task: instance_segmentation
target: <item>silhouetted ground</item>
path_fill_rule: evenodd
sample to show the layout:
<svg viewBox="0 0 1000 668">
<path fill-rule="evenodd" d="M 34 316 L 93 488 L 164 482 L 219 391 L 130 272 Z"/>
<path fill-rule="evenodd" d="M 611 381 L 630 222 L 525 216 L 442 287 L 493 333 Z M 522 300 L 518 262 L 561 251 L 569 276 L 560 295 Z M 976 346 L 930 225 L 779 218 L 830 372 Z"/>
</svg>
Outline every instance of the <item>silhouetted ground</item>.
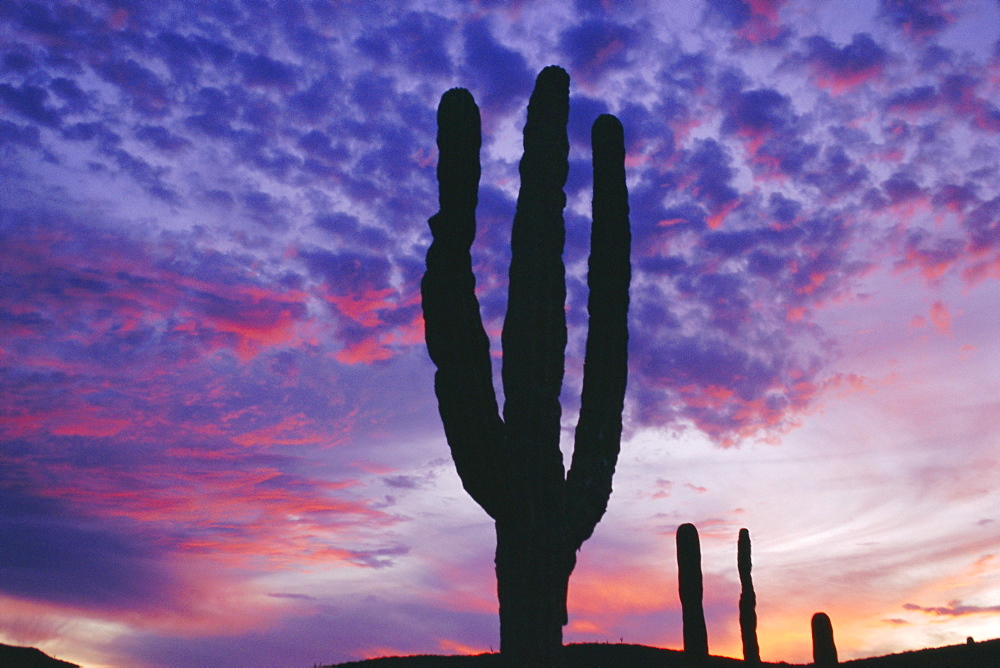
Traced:
<svg viewBox="0 0 1000 668">
<path fill-rule="evenodd" d="M 56 659 L 49 656 L 36 648 L 12 646 L 0 643 L 0 667 L 5 668 L 79 668 L 76 664 Z"/>
<path fill-rule="evenodd" d="M 918 668 L 961 667 L 980 668 L 1000 666 L 1000 638 L 971 644 L 955 645 L 901 653 L 872 658 L 840 662 L 843 665 L 868 668 Z"/>
<path fill-rule="evenodd" d="M 944 668 L 1000 666 L 1000 638 L 968 645 L 964 644 L 841 662 L 842 665 L 858 668 Z M 692 665 L 681 651 L 626 644 L 572 644 L 565 647 L 566 665 L 580 668 L 591 668 L 617 666 L 683 667 Z M 471 666 L 501 666 L 498 654 L 484 654 L 475 656 L 425 656 L 391 657 L 336 664 L 337 668 L 424 668 Z M 707 663 L 697 664 L 708 667 L 728 667 L 745 665 L 742 660 L 712 656 Z M 762 662 L 761 666 L 790 666 L 811 664 L 791 664 L 784 662 Z"/>
</svg>

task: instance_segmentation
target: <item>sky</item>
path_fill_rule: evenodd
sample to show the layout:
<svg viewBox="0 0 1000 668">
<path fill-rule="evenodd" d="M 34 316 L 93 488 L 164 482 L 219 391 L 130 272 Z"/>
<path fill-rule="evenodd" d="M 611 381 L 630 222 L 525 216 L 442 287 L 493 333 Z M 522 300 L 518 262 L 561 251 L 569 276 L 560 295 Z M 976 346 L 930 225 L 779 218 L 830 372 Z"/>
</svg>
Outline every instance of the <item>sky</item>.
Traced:
<svg viewBox="0 0 1000 668">
<path fill-rule="evenodd" d="M 710 651 L 740 657 L 736 540 L 742 526 L 752 535 L 761 653 L 766 660 L 809 661 L 811 614 L 829 613 L 842 660 L 1000 636 L 1000 177 L 1000 3 L 986 0 L 452 1 L 4 0 L 0 16 L 0 643 L 27 645 L 87 666 L 304 666 L 392 654 L 481 652 L 499 648 L 492 523 L 460 487 L 440 425 L 423 334 L 419 285 L 437 204 L 435 114 L 442 93 L 458 85 L 473 92 L 483 116 L 483 170 L 473 257 L 484 324 L 492 338 L 498 392 L 509 245 L 527 96 L 540 69 L 558 63 L 571 74 L 566 261 L 569 341 L 562 401 L 566 458 L 578 410 L 585 336 L 590 193 L 589 125 L 600 113 L 615 113 L 624 123 L 633 236 L 629 375 L 622 451 L 607 514 L 583 549 L 570 582 L 567 642 L 625 642 L 682 647 L 673 532 L 690 521 L 700 530 Z"/>
</svg>

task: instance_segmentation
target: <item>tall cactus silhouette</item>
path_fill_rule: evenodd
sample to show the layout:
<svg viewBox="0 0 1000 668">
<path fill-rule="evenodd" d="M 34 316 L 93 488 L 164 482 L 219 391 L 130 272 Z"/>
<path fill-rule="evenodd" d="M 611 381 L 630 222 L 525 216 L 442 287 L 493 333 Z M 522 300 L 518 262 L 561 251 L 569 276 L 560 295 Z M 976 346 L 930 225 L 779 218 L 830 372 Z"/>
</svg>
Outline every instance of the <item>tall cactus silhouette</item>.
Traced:
<svg viewBox="0 0 1000 668">
<path fill-rule="evenodd" d="M 676 540 L 679 584 L 679 593 L 682 609 L 684 651 L 689 657 L 689 661 L 699 661 L 709 655 L 706 625 L 703 608 L 703 582 L 701 564 L 700 544 L 697 529 L 693 524 L 686 523 L 679 526 L 676 533 Z"/>
<path fill-rule="evenodd" d="M 751 555 L 751 543 L 748 529 L 742 527 L 739 532 L 737 553 L 738 569 L 741 585 L 741 592 L 739 602 L 739 618 L 744 660 L 748 665 L 760 665 L 760 657 L 757 632 L 756 598 L 751 575 L 752 564 Z"/>
<path fill-rule="evenodd" d="M 580 414 L 570 470 L 566 474 L 559 446 L 561 408 L 559 402 L 566 345 L 564 243 L 564 187 L 568 170 L 569 76 L 553 65 L 539 73 L 528 107 L 520 172 L 521 185 L 512 229 L 508 305 L 502 333 L 504 408 L 501 420 L 493 388 L 488 339 L 481 321 L 469 251 L 475 235 L 481 137 L 479 110 L 467 89 L 451 89 L 443 95 L 438 111 L 438 169 L 440 211 L 429 219 L 432 236 L 422 288 L 426 343 L 436 368 L 435 389 L 445 433 L 464 488 L 496 522 L 496 572 L 500 614 L 501 654 L 514 665 L 560 665 L 563 627 L 567 623 L 566 593 L 577 552 L 605 512 L 620 446 L 627 367 L 630 238 L 622 124 L 613 116 L 601 115 L 592 127 L 594 186 L 588 305 L 589 323 Z"/>
<path fill-rule="evenodd" d="M 826 613 L 818 612 L 813 615 L 811 622 L 814 664 L 818 668 L 827 668 L 838 665 L 838 657 L 835 645 L 831 620 Z"/>
</svg>

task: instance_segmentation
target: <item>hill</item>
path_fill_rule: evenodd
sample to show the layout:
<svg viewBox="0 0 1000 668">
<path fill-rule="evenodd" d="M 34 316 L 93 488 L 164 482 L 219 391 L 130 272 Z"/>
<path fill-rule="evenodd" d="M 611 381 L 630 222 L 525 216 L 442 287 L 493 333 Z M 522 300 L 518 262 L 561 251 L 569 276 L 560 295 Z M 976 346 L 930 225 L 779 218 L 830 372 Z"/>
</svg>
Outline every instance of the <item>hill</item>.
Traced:
<svg viewBox="0 0 1000 668">
<path fill-rule="evenodd" d="M 35 648 L 15 646 L 0 644 L 0 666 L 14 668 L 80 668 L 76 664 L 56 659 Z"/>
<path fill-rule="evenodd" d="M 860 668 L 953 668 L 960 666 L 1000 666 L 1000 638 L 972 644 L 963 644 L 841 662 L 842 665 Z M 653 666 L 669 668 L 691 666 L 682 651 L 627 644 L 572 644 L 565 647 L 566 664 L 581 668 L 595 668 L 607 666 Z M 336 668 L 453 668 L 464 666 L 485 667 L 501 665 L 499 654 L 484 654 L 473 656 L 447 656 L 431 655 L 400 657 L 389 657 L 337 664 Z M 744 666 L 743 660 L 712 656 L 704 666 L 711 668 Z M 789 666 L 810 664 L 791 664 L 784 662 L 762 662 L 762 666 Z"/>
</svg>

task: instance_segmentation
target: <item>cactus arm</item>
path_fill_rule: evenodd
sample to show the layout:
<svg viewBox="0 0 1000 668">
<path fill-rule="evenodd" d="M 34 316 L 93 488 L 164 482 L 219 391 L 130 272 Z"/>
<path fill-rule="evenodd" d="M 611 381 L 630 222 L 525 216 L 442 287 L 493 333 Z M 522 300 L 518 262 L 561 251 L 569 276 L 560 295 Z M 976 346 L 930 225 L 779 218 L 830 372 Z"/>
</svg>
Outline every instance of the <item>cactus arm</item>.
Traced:
<svg viewBox="0 0 1000 668">
<path fill-rule="evenodd" d="M 524 137 L 524 151 L 520 166 L 521 183 L 512 231 L 508 306 L 502 334 L 503 356 L 502 377 L 505 397 L 504 416 L 508 470 L 504 472 L 522 488 L 517 500 L 530 505 L 560 503 L 552 495 L 562 495 L 564 472 L 559 443 L 561 409 L 559 400 L 564 368 L 564 355 L 567 336 L 565 313 L 565 270 L 562 259 L 565 236 L 563 213 L 566 197 L 563 190 L 568 172 L 568 142 L 569 76 L 560 67 L 546 67 L 539 75 L 529 102 Z"/>
<path fill-rule="evenodd" d="M 567 506 L 569 538 L 574 549 L 579 549 L 604 514 L 611 491 L 612 479 L 620 449 L 622 414 L 627 378 L 629 284 L 631 279 L 629 208 L 624 162 L 625 154 L 623 130 L 618 118 L 605 114 L 596 120 L 592 129 L 593 165 L 593 220 L 588 275 L 589 296 L 588 300 L 589 328 L 586 347 L 580 416 L 576 431 L 572 464 L 567 477 Z"/>
<path fill-rule="evenodd" d="M 427 269 L 421 285 L 426 340 L 430 357 L 436 366 L 435 391 L 446 436 L 459 475 L 467 492 L 495 519 L 504 504 L 496 475 L 498 456 L 503 440 L 503 428 L 493 387 L 488 338 L 482 325 L 471 263 L 470 247 L 475 236 L 475 219 L 480 171 L 479 152 L 481 141 L 479 110 L 469 92 L 463 89 L 452 89 L 443 95 L 438 112 L 438 173 L 440 210 L 429 221 L 433 239 L 427 254 Z"/>
</svg>

